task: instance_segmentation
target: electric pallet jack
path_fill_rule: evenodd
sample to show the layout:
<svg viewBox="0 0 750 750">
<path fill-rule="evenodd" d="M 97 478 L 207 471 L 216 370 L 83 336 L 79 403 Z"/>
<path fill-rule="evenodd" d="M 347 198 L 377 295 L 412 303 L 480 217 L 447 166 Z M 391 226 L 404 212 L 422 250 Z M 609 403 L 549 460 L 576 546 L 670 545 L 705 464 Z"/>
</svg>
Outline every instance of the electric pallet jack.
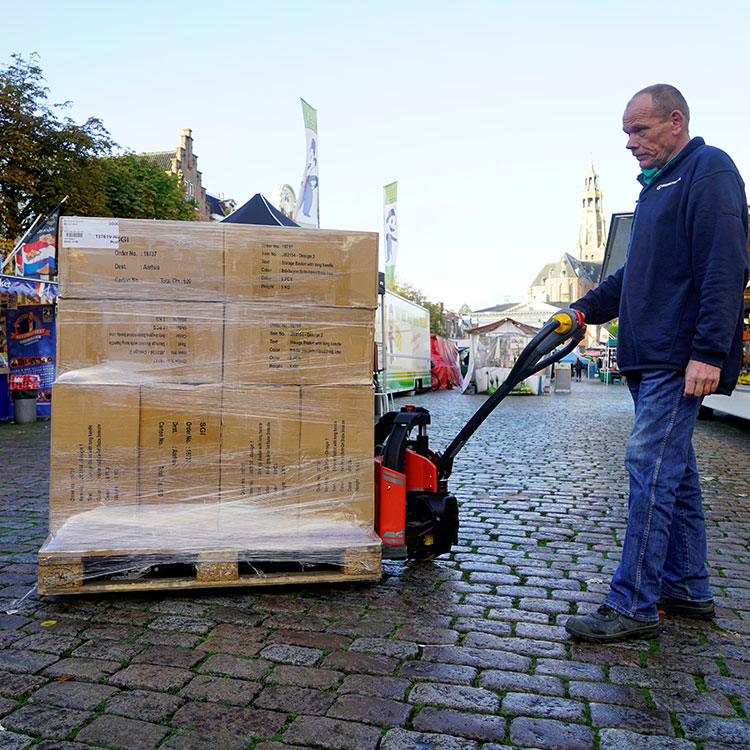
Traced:
<svg viewBox="0 0 750 750">
<path fill-rule="evenodd" d="M 430 449 L 426 429 L 430 422 L 430 412 L 422 406 L 406 405 L 399 410 L 385 413 L 375 425 L 375 466 L 376 530 L 382 541 L 382 555 L 384 559 L 407 559 L 428 560 L 448 552 L 458 539 L 459 518 L 457 498 L 448 491 L 448 480 L 452 472 L 455 457 L 475 431 L 513 388 L 524 379 L 558 361 L 572 351 L 583 337 L 585 327 L 583 315 L 575 310 L 564 310 L 551 317 L 523 350 L 503 384 L 482 404 L 441 455 Z"/>
</svg>

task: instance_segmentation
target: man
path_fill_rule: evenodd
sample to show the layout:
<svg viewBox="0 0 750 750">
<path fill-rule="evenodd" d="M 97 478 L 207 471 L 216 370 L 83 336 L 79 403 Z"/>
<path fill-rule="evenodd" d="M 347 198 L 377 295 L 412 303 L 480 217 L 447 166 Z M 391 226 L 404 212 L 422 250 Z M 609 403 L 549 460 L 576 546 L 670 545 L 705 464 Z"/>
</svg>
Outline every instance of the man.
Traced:
<svg viewBox="0 0 750 750">
<path fill-rule="evenodd" d="M 715 613 L 706 566 L 706 534 L 695 454 L 690 442 L 703 395 L 731 392 L 738 377 L 742 354 L 743 294 L 748 278 L 748 209 L 743 180 L 727 154 L 688 134 L 689 108 L 680 92 L 670 85 L 658 84 L 639 91 L 629 102 L 623 116 L 623 129 L 628 136 L 627 147 L 639 162 L 642 189 L 636 206 L 626 264 L 570 307 L 582 311 L 588 323 L 600 324 L 619 316 L 618 363 L 627 380 L 635 406 L 635 423 L 624 458 L 630 477 L 629 514 L 621 561 L 612 579 L 605 603 L 593 614 L 567 619 L 566 630 L 578 638 L 597 643 L 652 637 L 659 632 L 659 612 L 710 620 Z"/>
</svg>

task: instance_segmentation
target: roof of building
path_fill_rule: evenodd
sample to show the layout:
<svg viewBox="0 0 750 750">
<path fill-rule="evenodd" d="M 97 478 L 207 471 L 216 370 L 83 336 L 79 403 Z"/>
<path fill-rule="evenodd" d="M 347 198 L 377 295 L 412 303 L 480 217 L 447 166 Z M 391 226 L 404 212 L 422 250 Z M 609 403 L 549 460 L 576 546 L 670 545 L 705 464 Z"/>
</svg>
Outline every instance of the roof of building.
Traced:
<svg viewBox="0 0 750 750">
<path fill-rule="evenodd" d="M 514 328 L 526 335 L 532 336 L 537 333 L 540 329 L 510 318 L 502 318 L 504 319 L 485 325 L 470 329 L 466 332 L 469 334 L 485 334 L 490 333 L 500 327 L 510 328 Z"/>
<path fill-rule="evenodd" d="M 577 278 L 582 278 L 595 283 L 598 281 L 601 270 L 602 264 L 596 262 L 579 260 L 567 252 L 563 258 L 571 268 Z"/>
<path fill-rule="evenodd" d="M 594 283 L 598 282 L 601 270 L 602 264 L 596 262 L 579 260 L 569 253 L 565 252 L 560 261 L 556 263 L 547 263 L 537 275 L 530 286 L 539 286 L 544 284 L 547 279 L 572 278 L 578 278 L 585 279 Z"/>
<path fill-rule="evenodd" d="M 206 199 L 209 209 L 210 214 L 216 214 L 222 216 L 226 216 L 225 211 L 223 205 L 223 200 L 213 195 L 206 193 Z"/>
<path fill-rule="evenodd" d="M 531 286 L 536 286 L 543 285 L 547 279 L 551 277 L 553 270 L 560 264 L 555 262 L 551 262 L 544 265 L 532 282 Z"/>
<path fill-rule="evenodd" d="M 160 167 L 166 171 L 170 171 L 172 167 L 172 162 L 176 157 L 176 149 L 169 151 L 150 152 L 138 154 L 140 156 L 145 157 L 155 162 Z"/>
<path fill-rule="evenodd" d="M 479 314 L 480 313 L 494 313 L 501 312 L 517 305 L 519 302 L 512 302 L 500 304 L 490 307 L 472 311 L 471 312 Z"/>
</svg>

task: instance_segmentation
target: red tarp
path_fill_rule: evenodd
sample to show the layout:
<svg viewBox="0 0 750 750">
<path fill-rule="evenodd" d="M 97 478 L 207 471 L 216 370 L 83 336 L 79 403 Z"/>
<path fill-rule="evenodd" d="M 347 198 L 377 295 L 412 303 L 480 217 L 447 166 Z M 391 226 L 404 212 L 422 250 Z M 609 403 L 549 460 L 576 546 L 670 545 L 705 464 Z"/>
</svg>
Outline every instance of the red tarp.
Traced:
<svg viewBox="0 0 750 750">
<path fill-rule="evenodd" d="M 461 387 L 462 381 L 457 344 L 440 337 L 435 334 L 430 334 L 432 369 L 432 389 L 435 390 Z"/>
</svg>

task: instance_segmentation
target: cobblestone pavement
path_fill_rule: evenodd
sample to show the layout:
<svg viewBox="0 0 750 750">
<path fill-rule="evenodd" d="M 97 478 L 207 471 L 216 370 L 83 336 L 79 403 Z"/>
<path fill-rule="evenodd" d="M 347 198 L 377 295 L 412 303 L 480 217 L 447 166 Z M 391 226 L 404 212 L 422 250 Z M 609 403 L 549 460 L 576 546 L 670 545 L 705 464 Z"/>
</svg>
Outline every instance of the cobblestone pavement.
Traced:
<svg viewBox="0 0 750 750">
<path fill-rule="evenodd" d="M 329 748 L 359 750 L 493 750 L 517 748 L 548 750 L 737 750 L 750 747 L 750 465 L 750 425 L 727 418 L 699 423 L 695 441 L 703 477 L 709 532 L 709 556 L 718 616 L 713 624 L 665 617 L 662 634 L 652 640 L 608 647 L 582 645 L 568 638 L 562 625 L 571 613 L 591 611 L 603 598 L 618 557 L 626 519 L 626 481 L 621 459 L 632 418 L 627 388 L 575 382 L 572 393 L 540 398 L 508 397 L 457 459 L 452 485 L 462 502 L 460 543 L 449 557 L 425 564 L 387 563 L 381 583 L 231 590 L 204 590 L 191 593 L 40 598 L 35 592 L 37 549 L 45 536 L 49 422 L 25 426 L 0 423 L 0 749 L 72 750 L 91 746 L 124 749 L 299 750 Z M 433 411 L 431 438 L 434 448 L 443 448 L 480 402 L 481 397 L 442 392 L 415 398 Z"/>
</svg>

